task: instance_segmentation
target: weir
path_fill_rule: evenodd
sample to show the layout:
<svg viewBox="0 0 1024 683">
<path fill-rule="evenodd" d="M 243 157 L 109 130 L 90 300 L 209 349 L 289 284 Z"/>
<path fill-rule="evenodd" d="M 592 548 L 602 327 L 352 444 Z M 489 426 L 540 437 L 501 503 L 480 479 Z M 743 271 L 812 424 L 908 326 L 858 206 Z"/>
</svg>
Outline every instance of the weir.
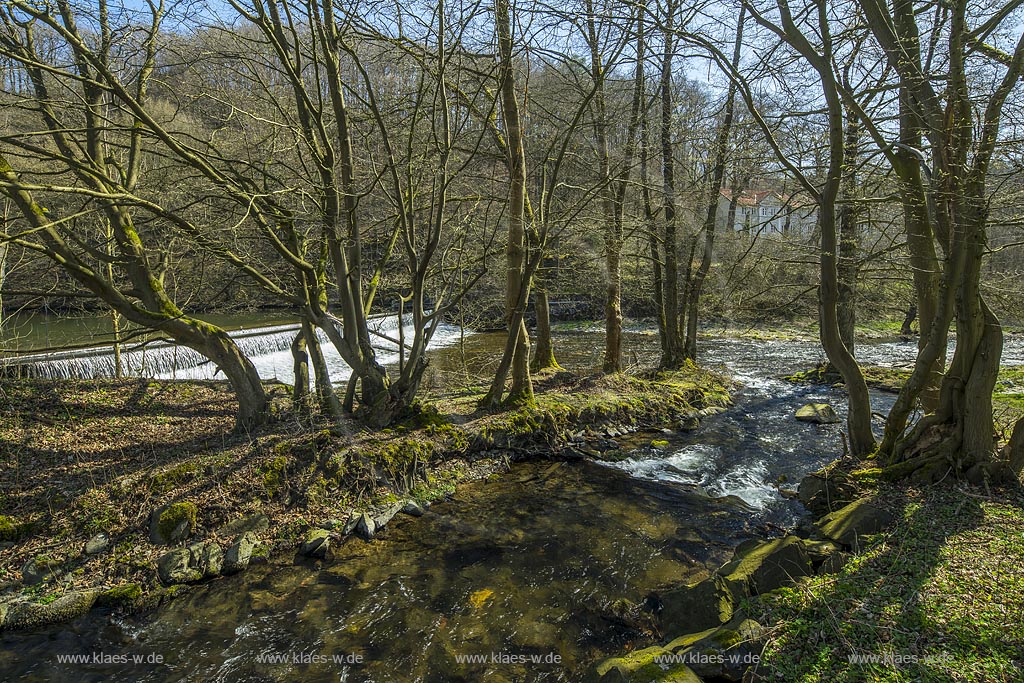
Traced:
<svg viewBox="0 0 1024 683">
<path fill-rule="evenodd" d="M 8 377 L 50 379 L 100 379 L 117 377 L 113 344 L 74 349 L 60 349 L 24 355 L 0 357 L 0 375 Z M 122 375 L 126 377 L 153 378 L 213 378 L 217 373 L 211 362 L 202 354 L 166 339 L 155 339 L 133 344 L 124 344 L 121 348 Z M 243 354 L 254 361 L 263 379 L 271 379 L 277 374 L 272 367 L 261 367 L 260 359 L 269 359 L 278 354 L 286 354 L 290 360 L 290 346 L 301 326 L 292 324 L 244 328 L 229 332 Z M 383 314 L 370 317 L 371 331 L 392 338 L 397 337 L 398 320 L 395 314 Z M 397 354 L 397 346 L 381 336 L 374 336 L 374 348 L 386 354 Z M 318 330 L 317 335 L 327 355 L 338 356 L 323 331 Z M 411 338 L 411 326 L 406 325 L 406 332 Z M 334 366 L 342 361 L 337 357 Z"/>
</svg>

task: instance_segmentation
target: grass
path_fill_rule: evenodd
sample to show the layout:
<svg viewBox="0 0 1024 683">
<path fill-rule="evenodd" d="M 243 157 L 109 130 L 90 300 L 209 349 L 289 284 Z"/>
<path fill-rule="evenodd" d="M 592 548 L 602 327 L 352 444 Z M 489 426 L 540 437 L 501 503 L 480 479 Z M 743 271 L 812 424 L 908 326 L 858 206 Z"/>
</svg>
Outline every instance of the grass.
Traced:
<svg viewBox="0 0 1024 683">
<path fill-rule="evenodd" d="M 775 624 L 763 655 L 761 670 L 788 682 L 881 682 L 1020 681 L 1024 665 L 1024 513 L 1024 498 L 1019 491 L 982 496 L 976 490 L 945 483 L 923 490 L 894 487 L 884 495 L 902 513 L 896 526 L 878 536 L 867 550 L 851 559 L 839 574 L 812 578 L 748 603 L 752 616 L 766 624 Z"/>
</svg>

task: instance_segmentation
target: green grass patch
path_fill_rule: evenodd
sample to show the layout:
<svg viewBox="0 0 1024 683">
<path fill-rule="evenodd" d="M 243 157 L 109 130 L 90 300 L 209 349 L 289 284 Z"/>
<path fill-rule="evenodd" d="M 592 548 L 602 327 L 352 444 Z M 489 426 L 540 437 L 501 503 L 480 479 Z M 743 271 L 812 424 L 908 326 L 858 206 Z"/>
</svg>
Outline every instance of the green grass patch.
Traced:
<svg viewBox="0 0 1024 683">
<path fill-rule="evenodd" d="M 765 595 L 749 604 L 754 619 L 777 625 L 765 650 L 762 665 L 781 681 L 882 682 L 1018 681 L 1024 659 L 1024 582 L 1020 579 L 1024 558 L 1024 516 L 1019 492 L 990 501 L 955 486 L 940 486 L 921 492 L 899 488 L 885 495 L 902 503 L 903 516 L 892 530 L 878 536 L 874 545 L 850 561 L 838 575 L 811 578 L 792 588 Z"/>
</svg>

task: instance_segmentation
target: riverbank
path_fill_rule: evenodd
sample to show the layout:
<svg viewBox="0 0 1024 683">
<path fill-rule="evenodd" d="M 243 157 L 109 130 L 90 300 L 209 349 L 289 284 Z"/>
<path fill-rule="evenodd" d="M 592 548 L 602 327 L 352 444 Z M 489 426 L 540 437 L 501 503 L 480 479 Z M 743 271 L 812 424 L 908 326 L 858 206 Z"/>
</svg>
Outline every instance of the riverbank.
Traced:
<svg viewBox="0 0 1024 683">
<path fill-rule="evenodd" d="M 503 470 L 514 460 L 535 457 L 555 458 L 616 457 L 616 437 L 647 429 L 692 428 L 701 411 L 727 404 L 729 385 L 723 377 L 693 367 L 673 374 L 600 376 L 550 372 L 537 378 L 537 405 L 487 413 L 475 408 L 484 388 L 472 385 L 431 396 L 417 416 L 389 430 L 370 432 L 354 422 L 338 425 L 307 422 L 288 411 L 286 386 L 269 385 L 276 418 L 263 432 L 247 435 L 231 434 L 234 406 L 223 385 L 211 382 L 20 381 L 0 383 L 0 437 L 7 460 L 2 475 L 0 573 L 3 595 L 0 616 L 6 628 L 29 627 L 72 618 L 96 603 L 127 611 L 151 608 L 207 578 L 263 562 L 291 564 L 299 554 L 322 560 L 350 534 L 386 533 L 387 522 L 402 511 L 419 515 L 428 504 L 451 493 L 457 483 Z"/>
<path fill-rule="evenodd" d="M 804 478 L 798 495 L 813 515 L 781 538 L 741 543 L 731 560 L 701 582 L 672 588 L 657 597 L 661 644 L 601 661 L 593 670 L 591 681 L 640 683 L 740 681 L 1017 681 L 1024 664 L 1024 633 L 1018 616 L 1024 612 L 1024 587 L 1019 578 L 1024 559 L 1024 490 L 1017 486 L 984 489 L 953 481 L 925 487 L 879 481 L 876 470 L 848 457 Z"/>
<path fill-rule="evenodd" d="M 922 488 L 891 484 L 877 490 L 875 498 L 885 500 L 895 519 L 892 525 L 866 541 L 866 547 L 834 574 L 809 577 L 793 587 L 784 588 L 751 604 L 750 616 L 768 626 L 759 671 L 783 680 L 846 682 L 863 681 L 1017 681 L 1024 670 L 1024 628 L 1019 615 L 1024 614 L 1024 583 L 1020 579 L 1024 558 L 1024 496 L 1019 489 L 992 490 L 949 482 Z"/>
<path fill-rule="evenodd" d="M 1024 416 L 1024 366 L 1014 365 L 1000 368 L 993 394 L 993 413 L 997 432 L 1003 442 L 1007 441 L 1016 422 Z M 912 368 L 866 365 L 861 368 L 869 388 L 890 393 L 898 393 L 912 372 Z M 842 385 L 842 380 L 837 374 L 826 371 L 826 365 L 819 366 L 787 376 L 787 380 L 799 383 Z"/>
</svg>

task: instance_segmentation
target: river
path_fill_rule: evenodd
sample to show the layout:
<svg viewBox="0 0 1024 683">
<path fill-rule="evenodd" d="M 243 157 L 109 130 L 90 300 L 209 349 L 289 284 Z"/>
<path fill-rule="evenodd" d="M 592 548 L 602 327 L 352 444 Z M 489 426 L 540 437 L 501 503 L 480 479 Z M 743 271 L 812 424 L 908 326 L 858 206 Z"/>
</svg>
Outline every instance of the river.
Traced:
<svg viewBox="0 0 1024 683">
<path fill-rule="evenodd" d="M 827 401 L 844 415 L 842 393 L 829 387 L 794 385 L 777 378 L 822 360 L 820 348 L 812 342 L 709 338 L 700 345 L 701 362 L 730 373 L 739 383 L 733 408 L 704 420 L 696 432 L 632 436 L 630 457 L 612 464 L 531 462 L 514 465 L 509 473 L 462 485 L 450 499 L 434 504 L 423 518 L 399 517 L 377 541 L 348 538 L 332 561 L 322 564 L 265 565 L 204 585 L 148 615 L 124 617 L 98 609 L 71 624 L 31 632 L 2 634 L 1 679 L 22 681 L 159 681 L 417 683 L 575 681 L 599 659 L 654 640 L 654 621 L 639 605 L 668 585 L 696 579 L 728 558 L 733 548 L 746 539 L 775 535 L 801 517 L 803 507 L 778 493 L 834 457 L 841 448 L 839 425 L 816 426 L 795 421 L 792 412 L 807 401 Z M 434 373 L 485 372 L 501 335 L 472 335 L 432 353 Z M 599 358 L 599 333 L 563 331 L 556 340 L 561 363 L 571 368 L 593 367 Z M 870 363 L 903 364 L 913 359 L 913 343 L 862 344 L 858 353 Z M 633 329 L 627 336 L 632 359 L 648 362 L 657 342 L 649 332 Z M 1007 360 L 1019 364 L 1024 358 L 1020 343 L 1008 345 Z M 875 393 L 874 410 L 885 413 L 894 397 Z M 70 664 L 59 660 L 73 654 L 90 661 Z"/>
</svg>

